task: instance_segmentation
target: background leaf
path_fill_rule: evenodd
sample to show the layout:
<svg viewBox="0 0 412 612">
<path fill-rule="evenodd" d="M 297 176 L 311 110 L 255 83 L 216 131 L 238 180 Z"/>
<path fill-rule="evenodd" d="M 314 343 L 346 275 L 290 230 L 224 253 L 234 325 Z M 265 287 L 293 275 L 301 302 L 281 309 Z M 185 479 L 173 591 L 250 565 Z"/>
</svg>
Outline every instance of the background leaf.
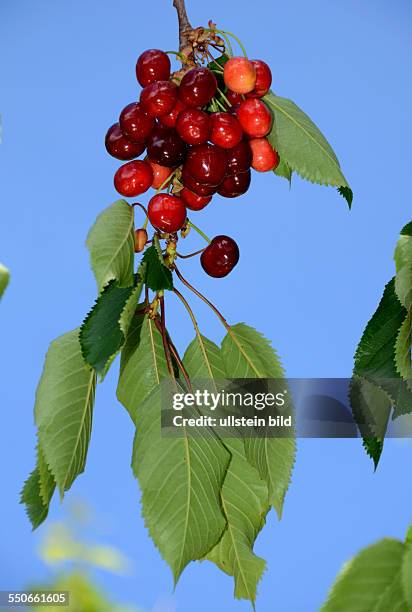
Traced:
<svg viewBox="0 0 412 612">
<path fill-rule="evenodd" d="M 20 502 L 26 506 L 26 511 L 32 526 L 33 530 L 40 526 L 47 517 L 49 509 L 49 504 L 43 501 L 40 490 L 40 476 L 38 467 L 36 467 L 24 484 L 21 494 Z"/>
<path fill-rule="evenodd" d="M 60 337 L 51 344 L 47 354 L 43 371 L 36 394 L 35 415 L 40 445 L 47 463 L 62 496 L 70 487 L 77 476 L 84 470 L 91 431 L 96 380 L 95 373 L 84 364 L 78 336 L 79 330 L 77 329 Z"/>
<path fill-rule="evenodd" d="M 106 209 L 99 215 L 89 233 L 86 243 L 90 253 L 91 266 L 97 281 L 99 292 L 111 280 L 117 280 L 121 287 L 133 286 L 134 247 L 135 243 L 134 230 L 134 209 L 124 200 L 118 200 Z"/>
<path fill-rule="evenodd" d="M 405 598 L 410 609 L 412 610 L 412 543 L 408 541 L 405 551 L 403 559 L 401 574 L 402 574 L 402 581 L 404 593 Z"/>
<path fill-rule="evenodd" d="M 154 245 L 151 245 L 145 252 L 143 258 L 143 262 L 146 266 L 146 273 L 145 280 L 148 287 L 154 291 L 158 291 L 166 289 L 171 291 L 173 288 L 173 281 L 171 272 L 160 260 L 158 251 Z"/>
<path fill-rule="evenodd" d="M 10 276 L 9 273 L 8 269 L 5 267 L 0 263 L 0 298 L 1 298 L 8 285 Z"/>
</svg>

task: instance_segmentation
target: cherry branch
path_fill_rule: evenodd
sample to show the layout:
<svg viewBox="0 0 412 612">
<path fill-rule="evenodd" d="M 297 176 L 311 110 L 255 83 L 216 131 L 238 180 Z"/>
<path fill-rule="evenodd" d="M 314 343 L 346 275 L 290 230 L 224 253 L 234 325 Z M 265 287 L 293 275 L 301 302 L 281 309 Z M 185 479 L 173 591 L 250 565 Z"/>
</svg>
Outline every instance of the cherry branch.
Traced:
<svg viewBox="0 0 412 612">
<path fill-rule="evenodd" d="M 185 0 L 173 0 L 173 5 L 177 12 L 178 17 L 179 29 L 179 49 L 180 51 L 185 48 L 188 44 L 188 33 L 193 29 L 190 23 L 188 18 L 185 4 Z"/>
</svg>

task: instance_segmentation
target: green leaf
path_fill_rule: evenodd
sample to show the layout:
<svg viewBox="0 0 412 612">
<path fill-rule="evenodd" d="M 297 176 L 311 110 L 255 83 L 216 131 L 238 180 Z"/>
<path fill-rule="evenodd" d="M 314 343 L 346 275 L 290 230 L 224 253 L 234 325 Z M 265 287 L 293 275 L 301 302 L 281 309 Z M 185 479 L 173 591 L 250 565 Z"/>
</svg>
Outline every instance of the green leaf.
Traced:
<svg viewBox="0 0 412 612">
<path fill-rule="evenodd" d="M 2 296 L 8 285 L 10 276 L 9 273 L 8 269 L 1 264 L 0 265 L 0 300 Z"/>
<path fill-rule="evenodd" d="M 287 163 L 289 167 L 303 178 L 315 183 L 345 188 L 350 188 L 340 168 L 339 162 L 332 148 L 318 128 L 304 112 L 294 103 L 290 100 L 277 96 L 271 91 L 263 99 L 273 113 L 274 119 L 272 130 L 269 137 L 272 144 L 279 154 L 281 159 Z M 349 196 L 349 192 L 345 191 L 345 197 Z"/>
<path fill-rule="evenodd" d="M 98 286 L 99 292 L 111 280 L 117 280 L 121 287 L 133 286 L 134 247 L 135 243 L 134 230 L 134 209 L 124 200 L 118 200 L 100 214 L 90 231 L 87 240 L 87 246 L 90 252 L 91 264 Z"/>
<path fill-rule="evenodd" d="M 44 505 L 48 507 L 50 503 L 52 497 L 54 493 L 56 484 L 53 476 L 47 464 L 45 459 L 44 454 L 39 444 L 37 450 L 37 467 L 39 475 L 39 479 L 40 495 Z"/>
<path fill-rule="evenodd" d="M 110 281 L 99 296 L 93 308 L 84 321 L 80 330 L 80 342 L 84 359 L 103 379 L 116 355 L 124 344 L 128 328 L 136 310 L 144 282 L 138 276 L 136 286 L 123 288 L 119 286 L 117 281 Z"/>
<path fill-rule="evenodd" d="M 279 165 L 277 167 L 274 171 L 276 175 L 284 178 L 288 181 L 290 186 L 291 186 L 292 178 L 292 174 L 293 174 L 292 170 L 285 160 L 280 159 Z"/>
<path fill-rule="evenodd" d="M 26 510 L 32 525 L 34 531 L 47 517 L 51 500 L 55 489 L 55 483 L 52 474 L 48 468 L 42 450 L 38 444 L 37 451 L 37 462 L 35 470 L 31 474 L 25 483 L 21 495 L 20 503 L 26 505 Z"/>
<path fill-rule="evenodd" d="M 272 378 L 277 379 L 284 378 L 284 372 L 277 355 L 267 339 L 253 328 L 242 323 L 233 326 L 222 342 L 222 356 L 227 375 L 232 378 Z M 269 501 L 275 508 L 280 519 L 282 512 L 284 499 L 289 486 L 295 458 L 296 448 L 294 437 L 282 438 L 258 437 L 260 438 L 245 438 L 245 450 L 248 461 L 256 468 L 262 479 L 266 482 L 269 492 Z"/>
<path fill-rule="evenodd" d="M 158 251 L 154 245 L 153 245 L 146 250 L 142 260 L 146 267 L 146 275 L 145 280 L 148 287 L 154 291 L 158 291 L 166 289 L 171 291 L 173 288 L 173 281 L 171 272 L 160 260 Z"/>
<path fill-rule="evenodd" d="M 186 350 L 183 360 L 186 369 L 191 379 L 207 379 L 224 380 L 226 375 L 220 349 L 217 345 L 201 334 L 197 334 Z"/>
<path fill-rule="evenodd" d="M 349 208 L 350 209 L 351 209 L 353 201 L 353 193 L 350 187 L 344 186 L 338 188 L 338 191 L 343 198 L 347 201 Z"/>
<path fill-rule="evenodd" d="M 330 592 L 327 600 L 322 608 L 322 612 L 387 612 L 391 611 L 408 612 L 408 607 L 404 598 L 400 581 L 400 575 L 405 546 L 402 542 L 392 539 L 385 539 L 361 551 L 357 556 L 344 566 Z"/>
<path fill-rule="evenodd" d="M 84 469 L 92 426 L 92 419 L 96 380 L 95 373 L 84 364 L 78 336 L 80 331 L 77 329 L 60 337 L 51 344 L 47 354 L 43 371 L 36 394 L 35 415 L 40 445 L 47 463 L 62 496 L 70 487 L 75 479 Z"/>
<path fill-rule="evenodd" d="M 401 377 L 411 385 L 412 377 L 412 362 L 411 358 L 412 336 L 412 309 L 411 309 L 403 322 L 396 340 L 395 349 L 395 362 L 397 371 Z"/>
<path fill-rule="evenodd" d="M 404 554 L 401 573 L 404 595 L 410 610 L 412 610 L 412 544 L 408 543 Z"/>
<path fill-rule="evenodd" d="M 411 358 L 412 338 L 412 221 L 402 229 L 400 237 L 397 243 L 394 256 L 396 267 L 395 290 L 398 297 L 403 306 L 407 309 L 408 314 L 400 329 L 396 344 L 395 358 L 396 368 L 400 375 L 408 384 L 409 388 L 412 388 L 412 362 Z"/>
<path fill-rule="evenodd" d="M 164 378 L 169 378 L 169 374 L 165 357 L 161 335 L 151 318 L 141 315 L 134 317 L 128 332 L 125 345 L 122 351 L 119 382 L 117 389 L 117 397 L 127 410 L 133 421 L 135 421 L 137 409 L 147 396 Z"/>
<path fill-rule="evenodd" d="M 221 509 L 220 492 L 230 456 L 214 434 L 207 428 L 199 428 L 194 435 L 189 436 L 183 427 L 181 437 L 161 435 L 161 392 L 158 386 L 140 405 L 136 413 L 136 432 L 132 463 L 133 471 L 139 481 L 142 492 L 142 507 L 146 525 L 162 556 L 171 567 L 176 584 L 182 571 L 190 561 L 203 558 L 219 540 L 225 527 L 226 521 Z"/>
</svg>

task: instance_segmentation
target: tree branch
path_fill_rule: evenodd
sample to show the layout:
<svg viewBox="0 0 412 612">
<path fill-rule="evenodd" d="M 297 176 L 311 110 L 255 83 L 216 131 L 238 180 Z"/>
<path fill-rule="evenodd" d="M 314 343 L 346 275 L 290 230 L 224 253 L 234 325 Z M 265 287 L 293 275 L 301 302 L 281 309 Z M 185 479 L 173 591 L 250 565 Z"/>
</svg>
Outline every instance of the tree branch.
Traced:
<svg viewBox="0 0 412 612">
<path fill-rule="evenodd" d="M 185 4 L 185 0 L 173 0 L 173 5 L 177 11 L 179 26 L 179 49 L 181 50 L 187 46 L 188 42 L 187 33 L 193 29 L 189 21 L 186 10 Z"/>
</svg>

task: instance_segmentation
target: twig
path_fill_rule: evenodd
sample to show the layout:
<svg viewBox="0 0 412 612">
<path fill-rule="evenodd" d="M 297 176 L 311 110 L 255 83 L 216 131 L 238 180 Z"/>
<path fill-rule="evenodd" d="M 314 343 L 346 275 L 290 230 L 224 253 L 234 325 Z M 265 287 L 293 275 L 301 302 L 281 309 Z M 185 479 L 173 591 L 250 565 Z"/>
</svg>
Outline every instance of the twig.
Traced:
<svg viewBox="0 0 412 612">
<path fill-rule="evenodd" d="M 172 363 L 171 358 L 169 345 L 167 335 L 165 319 L 165 315 L 164 296 L 159 294 L 159 299 L 161 311 L 161 332 L 164 351 L 169 372 L 172 378 L 174 378 L 174 372 Z"/>
<path fill-rule="evenodd" d="M 179 25 L 179 50 L 184 49 L 188 44 L 188 34 L 192 29 L 191 25 L 188 18 L 185 5 L 185 0 L 173 0 L 173 5 L 177 12 Z"/>
</svg>

